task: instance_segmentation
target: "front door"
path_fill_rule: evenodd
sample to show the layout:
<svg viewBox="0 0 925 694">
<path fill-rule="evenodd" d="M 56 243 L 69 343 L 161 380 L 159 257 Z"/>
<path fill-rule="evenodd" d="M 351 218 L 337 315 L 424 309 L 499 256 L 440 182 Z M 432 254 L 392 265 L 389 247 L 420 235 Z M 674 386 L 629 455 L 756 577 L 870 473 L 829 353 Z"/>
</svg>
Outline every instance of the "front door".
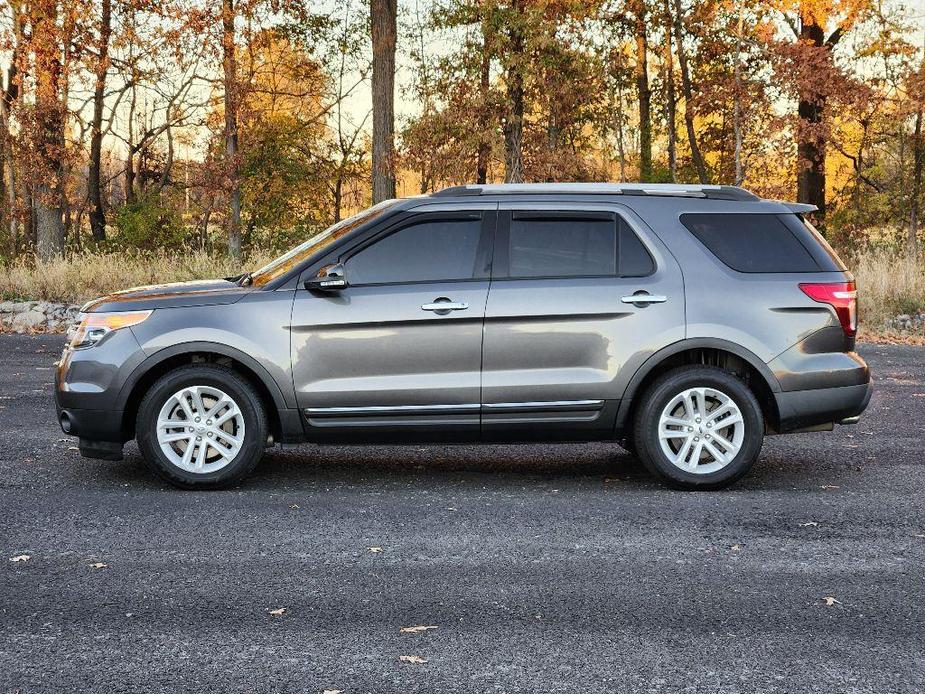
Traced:
<svg viewBox="0 0 925 694">
<path fill-rule="evenodd" d="M 483 349 L 482 424 L 484 438 L 491 440 L 524 439 L 590 439 L 610 437 L 628 370 L 638 366 L 656 345 L 666 344 L 684 337 L 684 294 L 680 268 L 659 240 L 632 213 L 618 205 L 591 203 L 553 204 L 518 202 L 501 204 L 491 287 L 486 310 Z"/>
<path fill-rule="evenodd" d="M 340 258 L 348 286 L 336 293 L 324 293 L 298 288 L 292 309 L 292 363 L 296 394 L 309 440 L 475 440 L 479 434 L 480 376 L 483 319 L 489 284 L 490 254 L 496 214 L 492 211 L 471 210 L 414 214 L 346 251 Z"/>
</svg>

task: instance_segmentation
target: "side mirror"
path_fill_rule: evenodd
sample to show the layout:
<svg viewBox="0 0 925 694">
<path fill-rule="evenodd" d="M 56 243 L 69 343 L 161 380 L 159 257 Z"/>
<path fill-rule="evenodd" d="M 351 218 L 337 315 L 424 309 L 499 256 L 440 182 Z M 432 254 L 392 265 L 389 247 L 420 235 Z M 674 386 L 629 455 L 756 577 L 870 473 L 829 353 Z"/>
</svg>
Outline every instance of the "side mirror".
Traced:
<svg viewBox="0 0 925 694">
<path fill-rule="evenodd" d="M 343 264 L 337 263 L 321 268 L 314 278 L 305 281 L 304 286 L 307 290 L 311 290 L 331 292 L 335 292 L 348 287 Z"/>
</svg>

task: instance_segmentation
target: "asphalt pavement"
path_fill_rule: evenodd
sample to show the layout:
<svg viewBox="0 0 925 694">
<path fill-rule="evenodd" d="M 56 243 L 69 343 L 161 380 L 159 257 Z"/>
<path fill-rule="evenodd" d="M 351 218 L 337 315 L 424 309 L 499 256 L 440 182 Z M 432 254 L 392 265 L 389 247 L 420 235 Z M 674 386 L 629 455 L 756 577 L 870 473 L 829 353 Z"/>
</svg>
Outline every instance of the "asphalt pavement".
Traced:
<svg viewBox="0 0 925 694">
<path fill-rule="evenodd" d="M 132 443 L 123 462 L 85 461 L 55 423 L 51 381 L 62 337 L 1 335 L 0 351 L 0 692 L 536 692 L 745 692 L 866 692 L 885 694 L 925 690 L 925 347 L 862 346 L 875 375 L 877 391 L 861 424 L 823 433 L 768 438 L 752 474 L 730 490 L 712 494 L 662 489 L 616 444 L 465 447 L 310 447 L 270 452 L 247 483 L 233 491 L 179 492 L 148 476 Z"/>
</svg>

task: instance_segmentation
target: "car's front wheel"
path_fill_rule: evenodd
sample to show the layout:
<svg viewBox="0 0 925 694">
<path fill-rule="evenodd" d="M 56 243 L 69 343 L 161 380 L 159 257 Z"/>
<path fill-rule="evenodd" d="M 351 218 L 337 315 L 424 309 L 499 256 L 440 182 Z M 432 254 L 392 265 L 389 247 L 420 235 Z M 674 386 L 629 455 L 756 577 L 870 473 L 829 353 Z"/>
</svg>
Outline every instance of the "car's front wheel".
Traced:
<svg viewBox="0 0 925 694">
<path fill-rule="evenodd" d="M 259 395 L 248 381 L 231 369 L 215 364 L 194 364 L 178 368 L 166 374 L 153 384 L 140 404 L 136 424 L 136 437 L 146 463 L 162 478 L 181 488 L 217 488 L 234 484 L 252 471 L 263 454 L 268 434 L 267 416 Z"/>
<path fill-rule="evenodd" d="M 706 366 L 678 367 L 657 378 L 646 391 L 635 416 L 634 435 L 636 450 L 646 466 L 652 473 L 672 486 L 685 489 L 717 489 L 728 486 L 746 474 L 758 457 L 763 441 L 764 431 L 762 411 L 755 396 L 745 383 L 732 374 L 719 368 Z"/>
</svg>

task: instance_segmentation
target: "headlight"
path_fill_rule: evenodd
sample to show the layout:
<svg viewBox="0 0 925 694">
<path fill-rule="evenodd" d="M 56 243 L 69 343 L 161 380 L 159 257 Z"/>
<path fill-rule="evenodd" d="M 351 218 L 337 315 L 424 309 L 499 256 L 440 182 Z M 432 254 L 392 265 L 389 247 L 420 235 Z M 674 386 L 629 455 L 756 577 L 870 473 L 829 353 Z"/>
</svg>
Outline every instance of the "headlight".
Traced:
<svg viewBox="0 0 925 694">
<path fill-rule="evenodd" d="M 73 349 L 87 348 L 96 344 L 108 334 L 116 330 L 136 325 L 147 319 L 153 310 L 131 312 L 109 312 L 81 314 L 79 323 L 68 330 L 69 346 Z"/>
</svg>

